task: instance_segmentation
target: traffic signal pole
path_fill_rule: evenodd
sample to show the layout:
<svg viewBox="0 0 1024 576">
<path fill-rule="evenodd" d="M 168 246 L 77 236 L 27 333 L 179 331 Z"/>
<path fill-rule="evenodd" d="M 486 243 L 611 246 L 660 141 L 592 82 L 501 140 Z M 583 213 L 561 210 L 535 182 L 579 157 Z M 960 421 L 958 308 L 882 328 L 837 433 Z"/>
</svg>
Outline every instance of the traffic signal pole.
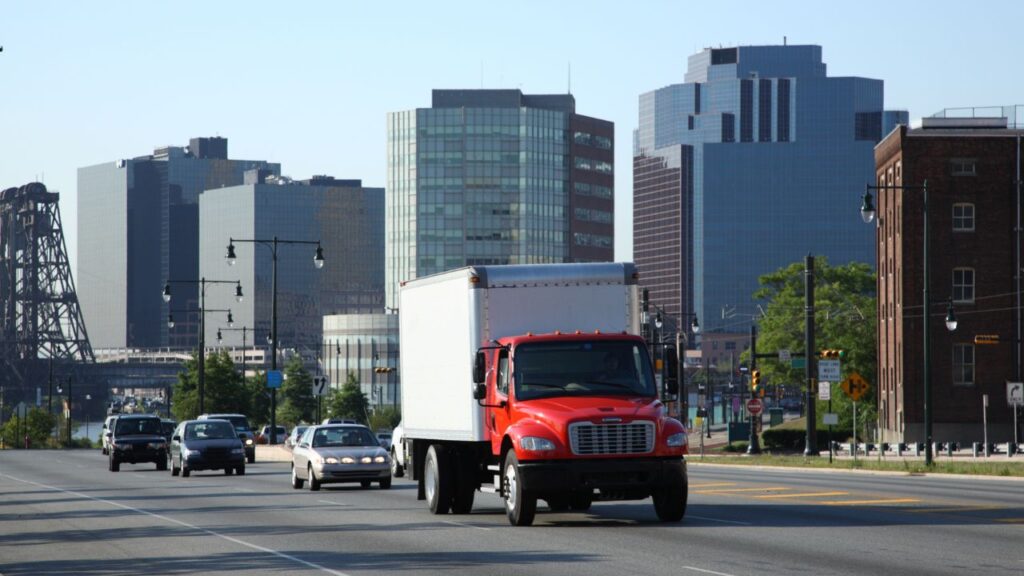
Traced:
<svg viewBox="0 0 1024 576">
<path fill-rule="evenodd" d="M 760 414 L 751 416 L 750 421 L 750 433 L 747 454 L 754 455 L 761 453 L 759 442 L 758 429 L 762 418 Z M 751 346 L 751 358 L 750 363 L 752 383 L 751 390 L 751 398 L 755 397 L 753 391 L 753 379 L 758 377 L 755 376 L 757 363 L 756 334 L 756 326 L 752 324 L 750 328 Z"/>
</svg>

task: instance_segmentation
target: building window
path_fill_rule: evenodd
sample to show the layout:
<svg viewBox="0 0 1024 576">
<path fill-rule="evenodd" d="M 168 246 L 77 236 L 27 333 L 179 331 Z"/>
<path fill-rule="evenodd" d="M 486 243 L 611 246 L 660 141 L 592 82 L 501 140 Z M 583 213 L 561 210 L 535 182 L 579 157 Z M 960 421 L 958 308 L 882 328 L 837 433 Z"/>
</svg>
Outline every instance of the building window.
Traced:
<svg viewBox="0 0 1024 576">
<path fill-rule="evenodd" d="M 955 268 L 953 271 L 953 300 L 956 302 L 969 303 L 973 303 L 975 295 L 975 280 L 974 269 L 970 268 Z"/>
<path fill-rule="evenodd" d="M 974 204 L 968 203 L 958 203 L 953 205 L 953 231 L 974 231 L 975 227 L 975 208 Z"/>
<path fill-rule="evenodd" d="M 976 161 L 973 159 L 953 159 L 950 161 L 951 167 L 951 174 L 954 176 L 972 176 L 976 175 Z"/>
<path fill-rule="evenodd" d="M 953 350 L 953 383 L 957 386 L 974 386 L 974 344 L 955 344 Z"/>
</svg>

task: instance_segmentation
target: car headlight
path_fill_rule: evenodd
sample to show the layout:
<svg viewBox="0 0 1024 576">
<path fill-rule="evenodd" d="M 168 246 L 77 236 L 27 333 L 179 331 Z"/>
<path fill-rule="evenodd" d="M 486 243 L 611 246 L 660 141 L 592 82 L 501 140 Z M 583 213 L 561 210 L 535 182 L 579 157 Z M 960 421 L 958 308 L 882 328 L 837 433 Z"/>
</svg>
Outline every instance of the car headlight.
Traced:
<svg viewBox="0 0 1024 576">
<path fill-rule="evenodd" d="M 114 442 L 114 447 L 119 450 L 124 450 L 131 449 L 131 444 L 123 443 L 118 443 Z"/>
<path fill-rule="evenodd" d="M 186 457 L 197 457 L 201 456 L 201 450 L 196 450 L 188 449 L 184 452 L 186 452 Z"/>
<path fill-rule="evenodd" d="M 545 438 L 539 437 L 531 437 L 529 436 L 521 438 L 520 443 L 522 449 L 529 451 L 548 451 L 555 450 L 555 444 L 551 441 Z"/>
<path fill-rule="evenodd" d="M 666 440 L 666 445 L 669 447 L 678 447 L 687 446 L 688 440 L 686 433 L 681 432 L 674 434 L 670 435 Z"/>
<path fill-rule="evenodd" d="M 245 439 L 245 443 L 247 446 L 251 446 L 253 443 L 253 442 L 252 438 L 247 438 Z"/>
<path fill-rule="evenodd" d="M 385 463 L 386 461 L 386 457 L 382 455 L 381 455 L 374 457 L 374 462 L 377 463 Z"/>
<path fill-rule="evenodd" d="M 160 450 L 165 448 L 165 443 L 163 442 L 152 442 L 147 445 L 148 449 L 155 450 Z"/>
<path fill-rule="evenodd" d="M 338 464 L 339 460 L 335 457 L 331 456 L 324 459 L 324 462 L 328 464 Z"/>
<path fill-rule="evenodd" d="M 346 464 L 351 464 L 355 463 L 355 460 L 351 457 L 346 456 L 341 458 L 341 463 Z"/>
<path fill-rule="evenodd" d="M 368 464 L 372 462 L 373 458 L 369 456 L 363 456 L 360 461 L 364 464 Z"/>
<path fill-rule="evenodd" d="M 245 453 L 243 448 L 233 448 L 231 451 L 232 454 L 236 454 L 236 455 Z"/>
</svg>

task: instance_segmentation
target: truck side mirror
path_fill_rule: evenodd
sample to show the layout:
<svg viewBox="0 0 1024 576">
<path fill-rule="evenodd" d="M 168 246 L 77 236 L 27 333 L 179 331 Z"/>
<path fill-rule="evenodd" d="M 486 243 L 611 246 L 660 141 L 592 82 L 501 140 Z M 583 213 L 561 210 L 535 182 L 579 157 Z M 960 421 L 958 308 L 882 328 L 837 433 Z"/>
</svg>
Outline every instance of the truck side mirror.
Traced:
<svg viewBox="0 0 1024 576">
<path fill-rule="evenodd" d="M 678 394 L 679 388 L 679 377 L 678 372 L 679 368 L 678 361 L 678 357 L 675 348 L 670 347 L 666 347 L 665 352 L 666 372 L 664 382 L 665 393 L 671 395 Z"/>
<path fill-rule="evenodd" d="M 473 372 L 473 380 L 475 384 L 480 385 L 485 384 L 486 374 L 486 354 L 481 350 L 476 353 Z M 475 391 L 473 395 L 477 395 Z"/>
<path fill-rule="evenodd" d="M 473 395 L 474 399 L 478 401 L 482 400 L 486 398 L 486 385 L 482 383 L 474 384 Z"/>
</svg>

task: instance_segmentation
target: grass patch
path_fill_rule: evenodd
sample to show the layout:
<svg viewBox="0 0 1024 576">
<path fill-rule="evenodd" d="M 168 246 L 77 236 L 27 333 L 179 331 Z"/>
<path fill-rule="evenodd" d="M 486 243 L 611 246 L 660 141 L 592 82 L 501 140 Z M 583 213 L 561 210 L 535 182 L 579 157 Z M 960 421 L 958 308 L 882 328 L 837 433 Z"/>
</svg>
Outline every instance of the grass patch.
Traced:
<svg viewBox="0 0 1024 576">
<path fill-rule="evenodd" d="M 851 459 L 835 459 L 830 465 L 827 455 L 816 458 L 807 458 L 801 455 L 782 455 L 764 454 L 756 456 L 736 456 L 719 450 L 718 454 L 702 462 L 706 463 L 753 466 L 773 466 L 803 468 L 814 468 L 844 470 L 870 470 L 915 473 L 939 473 L 1015 477 L 1024 477 L 1024 456 L 1020 462 L 963 461 L 936 460 L 931 467 L 927 467 L 922 460 L 910 460 L 891 458 L 880 460 L 876 457 L 860 458 L 855 462 Z M 701 463 L 699 455 L 691 454 L 687 460 L 691 463 Z"/>
</svg>

